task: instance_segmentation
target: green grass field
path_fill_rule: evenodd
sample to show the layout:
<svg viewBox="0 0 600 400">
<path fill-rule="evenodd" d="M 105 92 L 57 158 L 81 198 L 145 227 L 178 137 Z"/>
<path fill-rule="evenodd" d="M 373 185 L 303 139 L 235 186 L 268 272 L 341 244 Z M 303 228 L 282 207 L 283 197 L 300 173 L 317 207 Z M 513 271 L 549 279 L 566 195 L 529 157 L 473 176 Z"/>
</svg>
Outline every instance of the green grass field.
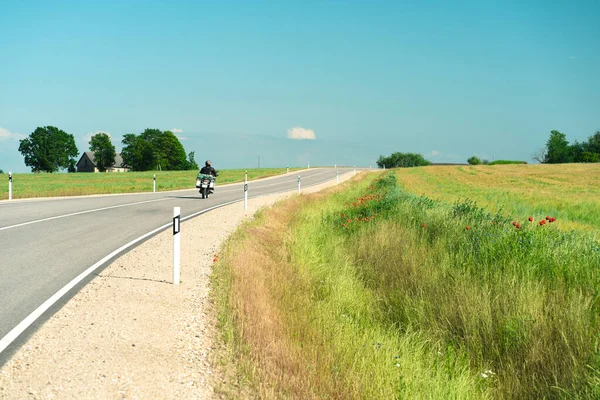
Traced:
<svg viewBox="0 0 600 400">
<path fill-rule="evenodd" d="M 492 167 L 430 167 L 369 174 L 359 182 L 342 185 L 324 194 L 296 197 L 262 213 L 256 221 L 246 224 L 230 241 L 215 268 L 213 280 L 220 324 L 231 364 L 237 366 L 237 385 L 223 386 L 218 390 L 235 395 L 241 386 L 263 398 L 420 398 L 424 399 L 545 398 L 600 398 L 600 293 L 600 246 L 596 221 L 577 210 L 598 192 L 595 167 L 565 166 L 550 172 L 545 166 L 513 165 Z M 547 195 L 532 202 L 531 192 L 542 191 Z M 548 223 L 545 213 L 558 219 Z"/>
<path fill-rule="evenodd" d="M 193 189 L 195 185 L 195 177 L 199 171 L 160 171 L 113 173 L 92 173 L 22 174 L 13 174 L 13 199 L 40 197 L 71 196 L 98 194 L 148 192 L 153 191 L 153 175 L 156 173 L 157 191 L 164 191 L 180 189 Z M 244 181 L 245 170 L 238 169 L 220 170 L 217 185 Z M 248 179 L 257 179 L 285 173 L 285 168 L 248 169 Z M 0 181 L 5 183 L 0 184 L 0 200 L 8 199 L 8 174 L 0 174 Z M 290 168 L 291 172 L 301 168 Z"/>
</svg>

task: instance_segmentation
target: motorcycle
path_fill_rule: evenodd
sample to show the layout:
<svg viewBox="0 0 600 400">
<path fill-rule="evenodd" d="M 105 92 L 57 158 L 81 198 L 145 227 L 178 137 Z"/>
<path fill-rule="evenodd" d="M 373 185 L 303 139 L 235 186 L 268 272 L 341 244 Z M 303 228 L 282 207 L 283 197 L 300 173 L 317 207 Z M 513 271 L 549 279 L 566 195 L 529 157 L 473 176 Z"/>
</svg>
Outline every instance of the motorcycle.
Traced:
<svg viewBox="0 0 600 400">
<path fill-rule="evenodd" d="M 208 198 L 210 193 L 211 195 L 214 191 L 216 178 L 214 176 L 205 174 L 199 173 L 196 180 L 196 188 L 198 188 L 201 195 L 203 199 Z"/>
</svg>

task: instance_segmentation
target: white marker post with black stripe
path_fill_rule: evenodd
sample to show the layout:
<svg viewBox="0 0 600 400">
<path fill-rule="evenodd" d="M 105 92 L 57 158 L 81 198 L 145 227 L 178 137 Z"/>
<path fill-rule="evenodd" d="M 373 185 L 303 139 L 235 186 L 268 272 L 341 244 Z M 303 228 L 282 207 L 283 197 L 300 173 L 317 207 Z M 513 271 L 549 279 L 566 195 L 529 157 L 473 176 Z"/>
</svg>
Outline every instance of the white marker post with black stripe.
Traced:
<svg viewBox="0 0 600 400">
<path fill-rule="evenodd" d="M 9 171 L 8 175 L 9 189 L 9 195 L 8 199 L 11 200 L 12 200 L 12 172 Z"/>
<path fill-rule="evenodd" d="M 298 194 L 300 194 L 301 190 L 301 178 L 299 174 L 298 176 Z"/>
<path fill-rule="evenodd" d="M 174 207 L 173 212 L 173 268 L 173 284 L 179 285 L 180 281 L 180 207 Z"/>
<path fill-rule="evenodd" d="M 244 210 L 247 211 L 248 207 L 248 174 L 246 170 L 245 174 L 244 191 Z"/>
<path fill-rule="evenodd" d="M 154 174 L 153 179 L 153 191 L 155 194 L 156 190 L 156 174 Z"/>
</svg>

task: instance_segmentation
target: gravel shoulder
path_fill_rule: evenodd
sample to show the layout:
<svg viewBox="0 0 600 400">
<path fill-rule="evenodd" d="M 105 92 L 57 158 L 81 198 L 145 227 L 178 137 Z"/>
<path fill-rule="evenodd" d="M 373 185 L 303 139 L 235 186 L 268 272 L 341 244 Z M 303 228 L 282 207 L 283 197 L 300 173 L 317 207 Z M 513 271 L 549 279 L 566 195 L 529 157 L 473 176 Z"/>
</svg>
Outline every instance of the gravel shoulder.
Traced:
<svg viewBox="0 0 600 400">
<path fill-rule="evenodd" d="M 249 200 L 249 209 L 245 213 L 242 202 L 226 206 L 181 223 L 181 285 L 172 285 L 172 233 L 167 229 L 119 258 L 101 272 L 40 327 L 0 370 L 0 399 L 33 399 L 70 398 L 85 399 L 150 398 L 207 399 L 216 398 L 213 385 L 224 380 L 211 363 L 211 355 L 217 344 L 216 313 L 208 298 L 213 260 L 223 242 L 244 220 L 252 217 L 256 211 L 296 193 L 288 192 Z M 331 182 L 304 189 L 303 193 L 315 192 L 336 184 Z M 352 173 L 340 176 L 340 183 L 351 178 Z"/>
</svg>

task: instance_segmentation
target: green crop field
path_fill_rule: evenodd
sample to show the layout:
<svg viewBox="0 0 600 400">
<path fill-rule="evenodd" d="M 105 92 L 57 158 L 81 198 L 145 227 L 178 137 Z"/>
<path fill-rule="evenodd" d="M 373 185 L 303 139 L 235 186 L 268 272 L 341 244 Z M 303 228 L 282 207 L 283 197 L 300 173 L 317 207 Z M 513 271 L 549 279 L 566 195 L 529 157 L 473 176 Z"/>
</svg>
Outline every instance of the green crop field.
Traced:
<svg viewBox="0 0 600 400">
<path fill-rule="evenodd" d="M 433 167 L 404 169 L 375 174 L 315 195 L 297 196 L 260 214 L 257 220 L 246 224 L 231 239 L 216 265 L 213 276 L 214 296 L 219 312 L 219 324 L 227 350 L 223 359 L 237 369 L 235 383 L 218 387 L 218 391 L 234 396 L 249 391 L 259 398 L 408 398 L 413 399 L 560 398 L 600 398 L 600 249 L 597 204 L 600 189 L 597 165 L 550 166 L 502 165 L 474 167 Z"/>
<path fill-rule="evenodd" d="M 13 199 L 39 197 L 71 196 L 97 194 L 148 192 L 153 191 L 153 175 L 156 173 L 157 191 L 162 191 L 195 188 L 195 177 L 199 171 L 160 171 L 113 173 L 64 173 L 48 174 L 44 173 L 36 174 L 29 173 L 21 174 L 13 174 Z M 238 169 L 220 170 L 217 185 L 244 181 L 245 170 Z M 248 169 L 248 179 L 257 179 L 285 173 L 285 168 Z M 8 174 L 0 174 L 0 181 L 4 182 L 0 187 L 0 200 L 8 198 Z M 300 169 L 290 167 L 290 171 Z"/>
</svg>

